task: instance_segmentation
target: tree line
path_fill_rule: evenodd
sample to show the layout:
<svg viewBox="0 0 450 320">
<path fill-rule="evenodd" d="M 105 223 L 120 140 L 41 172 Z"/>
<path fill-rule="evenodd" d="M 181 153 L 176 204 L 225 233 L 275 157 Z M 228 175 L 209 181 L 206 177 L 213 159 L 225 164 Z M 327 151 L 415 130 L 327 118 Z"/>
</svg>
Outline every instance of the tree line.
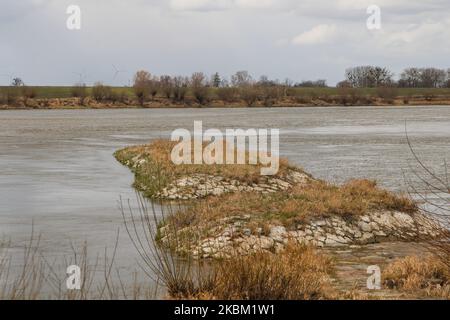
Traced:
<svg viewBox="0 0 450 320">
<path fill-rule="evenodd" d="M 356 89 L 363 88 L 376 88 L 376 95 L 381 98 L 390 101 L 398 96 L 397 88 L 450 88 L 450 69 L 446 70 L 434 68 L 407 68 L 401 73 L 397 81 L 394 77 L 394 73 L 387 68 L 376 66 L 358 66 L 347 69 L 345 73 L 345 79 L 337 84 L 338 90 L 337 95 L 342 101 L 323 91 L 313 89 L 318 88 L 329 88 L 327 81 L 323 79 L 297 82 L 287 79 L 283 81 L 273 80 L 266 76 L 256 79 L 247 71 L 238 71 L 229 78 L 222 77 L 218 72 L 210 76 L 197 71 L 190 76 L 174 76 L 166 75 L 156 76 L 145 70 L 138 71 L 134 76 L 131 92 L 134 96 L 134 103 L 130 98 L 130 90 L 126 89 L 122 90 L 98 82 L 89 88 L 85 83 L 79 83 L 71 87 L 71 96 L 79 99 L 79 104 L 84 106 L 89 97 L 100 103 L 114 103 L 119 102 L 123 104 L 138 103 L 143 107 L 147 102 L 158 100 L 170 101 L 177 104 L 195 102 L 201 105 L 205 105 L 214 100 L 229 104 L 236 102 L 242 102 L 249 106 L 259 105 L 270 106 L 285 98 L 295 99 L 295 103 L 307 104 L 316 99 L 331 103 L 344 104 L 353 103 L 362 103 L 369 104 L 372 100 L 363 101 L 366 95 Z M 0 104 L 14 104 L 20 97 L 26 105 L 39 95 L 35 87 L 28 86 L 19 78 L 14 78 L 10 86 L 0 88 Z M 295 88 L 313 88 L 310 92 L 297 92 Z"/>
<path fill-rule="evenodd" d="M 400 75 L 398 81 L 394 80 L 394 73 L 389 70 L 388 68 L 375 66 L 358 66 L 346 70 L 346 79 L 338 84 L 338 87 L 370 88 L 383 86 L 388 87 L 413 88 L 450 88 L 450 69 L 445 70 L 436 68 L 418 68 L 414 67 L 405 69 Z"/>
</svg>

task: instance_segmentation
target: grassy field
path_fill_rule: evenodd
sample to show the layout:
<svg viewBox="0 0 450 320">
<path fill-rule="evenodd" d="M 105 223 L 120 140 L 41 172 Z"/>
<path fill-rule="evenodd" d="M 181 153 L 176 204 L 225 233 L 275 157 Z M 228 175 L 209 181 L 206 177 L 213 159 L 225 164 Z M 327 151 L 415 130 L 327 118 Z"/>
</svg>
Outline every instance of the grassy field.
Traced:
<svg viewBox="0 0 450 320">
<path fill-rule="evenodd" d="M 37 96 L 36 98 L 44 98 L 48 99 L 55 98 L 68 98 L 72 97 L 73 86 L 37 86 L 31 88 L 35 89 Z M 441 96 L 443 95 L 450 96 L 450 88 L 396 88 L 395 92 L 397 96 L 423 96 L 428 95 Z M 289 88 L 287 92 L 291 95 L 302 95 L 316 97 L 331 95 L 341 95 L 344 91 L 342 88 L 327 87 L 325 88 Z M 354 90 L 358 95 L 373 96 L 377 96 L 379 91 L 375 88 L 359 88 Z M 133 88 L 129 87 L 112 87 L 113 91 L 119 93 L 124 92 L 131 97 L 134 96 Z M 216 88 L 210 88 L 210 93 L 215 95 Z M 91 94 L 92 87 L 88 87 L 88 94 Z M 8 88 L 0 86 L 0 90 Z"/>
<path fill-rule="evenodd" d="M 32 87 L 35 91 L 37 95 L 36 98 L 48 99 L 57 98 L 68 98 L 73 97 L 73 87 L 69 86 L 36 86 Z M 133 89 L 125 87 L 113 87 L 113 91 L 120 93 L 121 92 L 127 92 L 131 97 L 133 94 Z M 92 87 L 88 87 L 88 94 L 91 95 Z M 4 87 L 0 86 L 0 91 L 11 87 Z"/>
</svg>

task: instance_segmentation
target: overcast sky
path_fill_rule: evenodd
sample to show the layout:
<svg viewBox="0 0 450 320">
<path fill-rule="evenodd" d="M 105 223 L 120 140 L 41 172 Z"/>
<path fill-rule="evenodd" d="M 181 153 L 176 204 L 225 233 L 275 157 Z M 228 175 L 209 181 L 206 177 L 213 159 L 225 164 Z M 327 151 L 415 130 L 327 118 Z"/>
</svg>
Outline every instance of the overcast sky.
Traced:
<svg viewBox="0 0 450 320">
<path fill-rule="evenodd" d="M 206 0 L 0 0 L 0 84 L 8 84 L 10 75 L 19 76 L 29 85 L 70 85 L 79 81 L 80 75 L 88 84 L 98 81 L 113 85 L 127 85 L 137 69 L 145 69 L 154 74 L 186 75 L 200 70 L 210 75 L 216 71 L 227 77 L 238 70 L 247 70 L 257 78 L 262 75 L 282 80 L 288 77 L 296 81 L 324 78 L 331 84 L 343 79 L 346 67 L 369 64 L 388 66 L 397 74 L 406 66 L 434 66 L 444 68 L 450 68 L 450 0 Z M 382 29 L 369 31 L 366 26 L 367 7 L 372 4 L 379 5 L 382 16 Z M 66 26 L 68 5 L 78 5 L 81 9 L 81 30 L 71 31 Z"/>
</svg>

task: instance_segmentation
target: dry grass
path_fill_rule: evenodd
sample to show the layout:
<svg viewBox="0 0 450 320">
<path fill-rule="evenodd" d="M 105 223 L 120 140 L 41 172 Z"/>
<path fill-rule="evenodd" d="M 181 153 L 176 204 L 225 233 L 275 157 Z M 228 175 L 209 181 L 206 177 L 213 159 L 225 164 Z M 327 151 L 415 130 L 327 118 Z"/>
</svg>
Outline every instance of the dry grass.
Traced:
<svg viewBox="0 0 450 320">
<path fill-rule="evenodd" d="M 425 296 L 438 297 L 450 299 L 450 269 L 438 259 L 432 256 L 425 257 L 410 256 L 396 261 L 388 266 L 383 273 L 384 282 L 388 287 L 412 292 L 421 291 Z"/>
<path fill-rule="evenodd" d="M 173 215 L 173 211 L 168 208 L 164 210 L 162 218 L 157 216 L 153 205 L 149 208 L 146 201 L 139 195 L 139 213 L 133 212 L 130 206 L 122 208 L 127 231 L 142 259 L 142 267 L 145 272 L 159 277 L 167 290 L 170 299 L 213 299 L 228 300 L 241 299 L 258 300 L 262 299 L 279 300 L 324 299 L 335 296 L 335 292 L 331 289 L 329 276 L 333 271 L 332 259 L 320 254 L 311 247 L 298 245 L 291 243 L 281 252 L 274 254 L 267 252 L 255 252 L 247 256 L 235 255 L 230 259 L 209 261 L 194 260 L 188 255 L 182 260 L 177 259 L 173 253 L 158 245 L 156 238 L 157 227 L 161 220 L 168 219 Z M 175 237 L 170 239 L 173 246 L 179 245 L 178 230 L 174 229 Z"/>
<path fill-rule="evenodd" d="M 302 300 L 325 299 L 332 296 L 333 291 L 330 286 L 329 275 L 333 268 L 332 262 L 328 257 L 318 254 L 313 248 L 291 244 L 283 252 L 276 254 L 264 252 L 259 252 L 246 256 L 239 256 L 222 261 L 216 261 L 207 266 L 206 270 L 202 270 L 200 278 L 195 283 L 191 283 L 188 291 L 172 292 L 172 298 L 181 299 L 207 299 L 230 300 Z"/>
<path fill-rule="evenodd" d="M 249 156 L 246 152 L 246 164 L 240 165 L 231 165 L 227 164 L 219 165 L 209 165 L 205 164 L 197 165 L 185 165 L 187 164 L 175 165 L 171 159 L 171 154 L 173 147 L 178 143 L 165 140 L 157 140 L 148 145 L 139 146 L 127 148 L 114 153 L 119 162 L 128 166 L 133 165 L 133 161 L 136 157 L 147 160 L 143 164 L 134 168 L 135 176 L 135 187 L 144 192 L 146 196 L 152 198 L 160 191 L 178 178 L 195 174 L 204 174 L 223 177 L 226 179 L 232 179 L 249 183 L 258 183 L 261 178 L 261 164 L 255 165 L 249 164 Z M 290 167 L 286 159 L 280 159 L 280 170 L 276 176 L 281 176 L 285 174 Z M 192 147 L 192 155 L 194 150 Z M 226 145 L 223 149 L 226 150 Z"/>
<path fill-rule="evenodd" d="M 350 219 L 355 216 L 363 215 L 375 210 L 396 210 L 408 213 L 413 213 L 417 211 L 415 203 L 405 196 L 397 195 L 377 187 L 376 182 L 365 180 L 353 180 L 339 186 L 319 181 L 312 182 L 305 186 L 297 186 L 288 192 L 281 192 L 270 194 L 246 193 L 228 194 L 218 197 L 214 197 L 197 203 L 192 207 L 186 209 L 171 218 L 170 222 L 176 224 L 177 228 L 205 226 L 217 226 L 217 221 L 227 217 L 249 215 L 252 221 L 264 229 L 267 223 L 281 224 L 288 228 L 295 227 L 299 224 L 307 222 L 310 218 L 338 215 Z"/>
</svg>

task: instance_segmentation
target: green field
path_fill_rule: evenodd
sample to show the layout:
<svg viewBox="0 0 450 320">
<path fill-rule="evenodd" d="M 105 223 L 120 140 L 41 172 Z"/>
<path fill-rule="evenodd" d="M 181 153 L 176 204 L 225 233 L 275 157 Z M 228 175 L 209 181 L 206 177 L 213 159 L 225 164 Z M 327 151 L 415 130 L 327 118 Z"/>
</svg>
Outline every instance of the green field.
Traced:
<svg viewBox="0 0 450 320">
<path fill-rule="evenodd" d="M 66 86 L 32 86 L 34 87 L 29 87 L 34 89 L 37 95 L 36 98 L 48 99 L 55 98 L 69 98 L 73 96 L 72 92 L 74 87 Z M 113 91 L 118 93 L 125 92 L 131 96 L 133 93 L 133 89 L 128 87 L 113 87 Z M 88 94 L 91 95 L 92 87 L 88 87 Z M 12 88 L 10 87 L 1 87 L 0 85 L 0 90 L 5 89 Z"/>
<path fill-rule="evenodd" d="M 31 88 L 34 88 L 37 95 L 36 98 L 44 98 L 48 99 L 55 98 L 68 98 L 72 97 L 72 93 L 73 87 L 67 86 L 36 86 Z M 346 92 L 344 89 L 332 87 L 327 87 L 323 88 L 288 88 L 289 95 L 302 95 L 315 97 L 326 96 L 341 95 Z M 395 88 L 395 92 L 397 96 L 424 96 L 428 95 L 439 96 L 450 96 L 450 88 Z M 352 89 L 352 91 L 360 95 L 371 96 L 377 96 L 378 94 L 377 88 L 360 88 L 356 89 Z M 131 97 L 134 95 L 133 88 L 127 87 L 112 87 L 113 91 L 119 93 L 124 92 Z M 211 92 L 213 95 L 217 88 L 211 88 Z M 0 92 L 4 89 L 10 88 L 12 87 L 0 87 Z M 92 88 L 88 86 L 88 94 L 90 95 Z"/>
</svg>

